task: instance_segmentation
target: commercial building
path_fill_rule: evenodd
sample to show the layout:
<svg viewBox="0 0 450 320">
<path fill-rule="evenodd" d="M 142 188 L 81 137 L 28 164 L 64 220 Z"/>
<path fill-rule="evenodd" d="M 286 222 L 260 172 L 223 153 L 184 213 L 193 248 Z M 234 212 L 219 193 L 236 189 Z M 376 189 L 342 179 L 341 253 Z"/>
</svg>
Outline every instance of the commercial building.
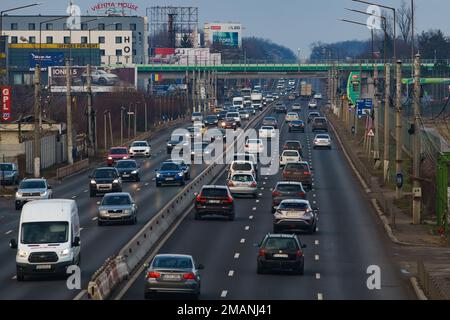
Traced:
<svg viewBox="0 0 450 320">
<path fill-rule="evenodd" d="M 218 42 L 224 46 L 237 47 L 241 48 L 242 44 L 242 25 L 238 23 L 223 23 L 218 22 L 214 23 L 205 23 L 204 26 L 205 46 L 209 47 Z"/>
</svg>

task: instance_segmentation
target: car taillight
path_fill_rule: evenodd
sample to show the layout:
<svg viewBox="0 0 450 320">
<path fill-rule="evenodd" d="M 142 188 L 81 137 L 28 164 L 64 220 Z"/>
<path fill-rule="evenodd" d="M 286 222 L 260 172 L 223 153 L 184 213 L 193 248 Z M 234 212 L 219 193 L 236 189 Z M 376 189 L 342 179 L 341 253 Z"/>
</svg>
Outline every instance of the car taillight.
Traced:
<svg viewBox="0 0 450 320">
<path fill-rule="evenodd" d="M 303 256 L 303 252 L 301 250 L 297 250 L 296 255 L 298 257 L 299 257 Z"/>
<path fill-rule="evenodd" d="M 264 249 L 260 249 L 259 251 L 259 255 L 260 257 L 264 257 L 265 255 L 265 250 Z"/>
<path fill-rule="evenodd" d="M 304 192 L 300 192 L 299 195 L 301 197 L 305 197 L 305 193 Z"/>
<path fill-rule="evenodd" d="M 251 185 L 251 187 L 254 187 L 252 188 L 257 187 L 257 183 L 255 182 L 254 181 Z"/>
<path fill-rule="evenodd" d="M 148 272 L 147 275 L 147 279 L 154 278 L 152 279 L 160 278 L 161 276 L 161 274 L 157 272 Z"/>
<path fill-rule="evenodd" d="M 225 203 L 229 204 L 233 203 L 233 198 L 230 196 L 225 200 L 222 202 Z"/>
<path fill-rule="evenodd" d="M 205 203 L 207 201 L 206 198 L 205 198 L 200 195 L 199 194 L 196 198 L 196 201 L 201 203 Z"/>
<path fill-rule="evenodd" d="M 281 196 L 281 193 L 277 191 L 273 191 L 272 194 L 273 197 L 276 197 Z"/>
<path fill-rule="evenodd" d="M 310 175 L 310 172 L 308 171 L 306 171 L 302 174 L 306 175 Z"/>
<path fill-rule="evenodd" d="M 183 274 L 183 279 L 188 280 L 196 280 L 196 278 L 195 274 L 191 273 L 186 273 L 188 274 Z"/>
<path fill-rule="evenodd" d="M 247 148 L 250 146 L 247 144 L 244 146 Z"/>
</svg>

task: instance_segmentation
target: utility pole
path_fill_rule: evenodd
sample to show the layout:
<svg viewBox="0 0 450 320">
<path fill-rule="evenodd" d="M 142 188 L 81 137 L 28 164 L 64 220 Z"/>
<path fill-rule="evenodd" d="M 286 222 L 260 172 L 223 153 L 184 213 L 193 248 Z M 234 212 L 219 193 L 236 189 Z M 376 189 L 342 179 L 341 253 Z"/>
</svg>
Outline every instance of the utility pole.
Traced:
<svg viewBox="0 0 450 320">
<path fill-rule="evenodd" d="M 196 73 L 194 69 L 192 72 L 191 95 L 192 99 L 192 112 L 195 112 L 196 110 L 196 77 Z"/>
<path fill-rule="evenodd" d="M 120 145 L 123 146 L 123 113 L 125 109 L 122 105 L 120 112 L 121 110 L 120 117 L 121 126 L 120 128 L 121 132 L 121 136 Z"/>
<path fill-rule="evenodd" d="M 34 80 L 35 90 L 35 95 L 34 118 L 34 177 L 36 178 L 40 177 L 40 123 L 39 118 L 40 120 L 41 100 L 41 85 L 40 81 L 41 75 L 41 70 L 40 65 L 36 65 L 35 70 Z"/>
<path fill-rule="evenodd" d="M 402 61 L 398 59 L 396 69 L 396 175 L 402 174 L 402 149 L 403 145 L 402 134 L 402 100 L 401 93 L 402 69 L 401 71 L 402 65 Z M 402 188 L 398 184 L 396 187 L 396 199 L 398 200 L 402 198 Z"/>
<path fill-rule="evenodd" d="M 134 106 L 134 137 L 138 136 L 137 135 L 137 103 L 135 103 Z"/>
<path fill-rule="evenodd" d="M 390 85 L 391 75 L 390 64 L 386 64 L 385 69 L 385 94 L 384 117 L 384 165 L 383 169 L 384 173 L 384 182 L 386 183 L 389 179 L 390 154 L 390 118 L 389 114 L 390 110 Z"/>
<path fill-rule="evenodd" d="M 69 58 L 67 61 L 66 59 L 66 102 L 67 124 L 67 152 L 68 164 L 71 165 L 73 164 L 72 149 L 73 149 L 72 122 L 71 105 L 72 101 L 71 96 L 71 62 Z"/>
<path fill-rule="evenodd" d="M 107 113 L 110 111 L 104 111 L 104 143 L 105 151 L 109 150 L 108 149 L 107 140 Z"/>
<path fill-rule="evenodd" d="M 128 118 L 128 139 L 130 139 L 131 135 L 131 106 L 129 106 L 128 109 L 128 114 L 127 112 Z"/>
<path fill-rule="evenodd" d="M 380 159 L 380 155 L 379 134 L 379 116 L 378 83 L 378 68 L 377 64 L 374 64 L 374 73 L 373 77 L 374 95 L 373 105 L 374 109 L 374 131 L 375 136 L 374 137 L 374 154 L 375 168 L 378 168 Z"/>
<path fill-rule="evenodd" d="M 92 96 L 91 74 L 91 66 L 89 63 L 87 66 L 87 89 L 88 99 L 87 104 L 88 102 L 87 108 L 88 106 L 88 154 L 91 158 L 96 153 L 95 140 L 93 126 L 93 117 Z"/>
<path fill-rule="evenodd" d="M 413 146 L 413 224 L 417 225 L 421 223 L 421 207 L 422 195 L 421 184 L 419 179 L 420 175 L 421 146 L 420 137 L 420 93 L 421 89 L 420 84 L 421 71 L 420 54 L 416 54 L 414 62 L 414 70 L 415 74 L 414 81 L 414 100 L 413 104 L 414 112 L 414 123 Z"/>
<path fill-rule="evenodd" d="M 145 132 L 148 132 L 148 117 L 147 119 L 148 115 L 147 102 L 148 101 L 144 100 L 145 116 Z"/>
</svg>

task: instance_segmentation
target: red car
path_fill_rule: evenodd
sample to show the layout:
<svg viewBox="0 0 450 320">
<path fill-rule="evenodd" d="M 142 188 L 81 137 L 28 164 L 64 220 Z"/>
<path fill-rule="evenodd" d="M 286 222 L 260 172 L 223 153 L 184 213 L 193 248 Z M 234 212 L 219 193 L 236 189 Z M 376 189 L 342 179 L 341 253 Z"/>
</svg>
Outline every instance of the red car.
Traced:
<svg viewBox="0 0 450 320">
<path fill-rule="evenodd" d="M 114 147 L 110 149 L 107 156 L 107 165 L 110 166 L 114 165 L 117 161 L 129 159 L 128 149 L 125 147 Z"/>
</svg>

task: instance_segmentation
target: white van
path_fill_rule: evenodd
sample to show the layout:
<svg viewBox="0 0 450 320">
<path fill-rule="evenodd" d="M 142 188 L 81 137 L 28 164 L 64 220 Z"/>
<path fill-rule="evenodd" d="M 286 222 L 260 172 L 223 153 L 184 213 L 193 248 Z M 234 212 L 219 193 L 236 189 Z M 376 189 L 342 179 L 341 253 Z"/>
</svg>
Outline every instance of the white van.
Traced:
<svg viewBox="0 0 450 320">
<path fill-rule="evenodd" d="M 244 98 L 242 97 L 234 97 L 232 103 L 233 103 L 233 107 L 237 108 L 241 108 L 240 109 L 244 107 Z"/>
<path fill-rule="evenodd" d="M 30 202 L 25 204 L 22 210 L 18 234 L 18 240 L 12 239 L 10 242 L 10 248 L 17 249 L 16 260 L 16 269 L 17 281 L 23 281 L 25 276 L 30 275 L 65 275 L 68 267 L 72 265 L 79 265 L 80 261 L 80 226 L 77 206 L 75 200 L 55 199 Z"/>
</svg>

